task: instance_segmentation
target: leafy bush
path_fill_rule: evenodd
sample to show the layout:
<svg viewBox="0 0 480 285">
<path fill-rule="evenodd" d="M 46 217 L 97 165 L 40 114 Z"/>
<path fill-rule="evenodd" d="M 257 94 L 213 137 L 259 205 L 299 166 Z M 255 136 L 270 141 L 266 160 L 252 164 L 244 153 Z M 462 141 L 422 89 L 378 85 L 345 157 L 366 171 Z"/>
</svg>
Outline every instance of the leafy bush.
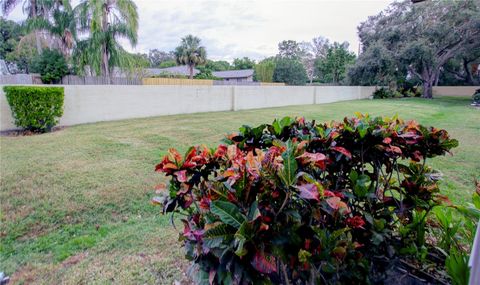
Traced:
<svg viewBox="0 0 480 285">
<path fill-rule="evenodd" d="M 273 82 L 283 82 L 289 85 L 305 85 L 308 79 L 305 69 L 303 65 L 299 60 L 294 59 L 282 58 L 278 58 L 275 63 L 275 67 L 273 75 Z"/>
<path fill-rule="evenodd" d="M 390 89 L 382 87 L 373 92 L 373 98 L 376 99 L 382 99 L 393 98 L 394 96 L 393 92 Z"/>
<path fill-rule="evenodd" d="M 155 78 L 173 78 L 184 79 L 188 79 L 189 77 L 187 75 L 177 74 L 166 72 L 164 71 L 160 73 L 155 75 L 150 76 L 148 77 Z"/>
<path fill-rule="evenodd" d="M 393 98 L 414 97 L 421 97 L 422 93 L 422 88 L 417 86 L 410 86 L 406 85 L 408 86 L 399 87 L 398 89 L 391 89 L 382 87 L 374 91 L 373 95 L 372 93 L 374 99 L 384 99 Z"/>
<path fill-rule="evenodd" d="M 396 90 L 404 96 L 402 97 L 421 97 L 422 95 L 422 87 L 420 86 L 418 86 L 411 82 L 408 81 L 402 82 L 400 87 Z"/>
<path fill-rule="evenodd" d="M 41 55 L 35 58 L 33 62 L 31 67 L 31 71 L 36 73 L 40 73 L 42 82 L 47 84 L 56 83 L 60 82 L 63 76 L 67 75 L 69 72 L 68 67 L 66 61 L 64 57 L 58 50 L 45 49 Z"/>
<path fill-rule="evenodd" d="M 216 77 L 212 74 L 212 70 L 204 66 L 198 66 L 197 69 L 199 69 L 200 72 L 194 76 L 194 79 L 200 79 L 217 80 L 221 80 L 221 78 Z"/>
<path fill-rule="evenodd" d="M 6 86 L 3 88 L 17 126 L 35 132 L 43 132 L 50 131 L 52 127 L 58 123 L 58 118 L 62 116 L 63 112 L 64 92 L 64 87 L 42 87 L 20 86 Z"/>
<path fill-rule="evenodd" d="M 473 104 L 476 105 L 480 105 L 480 89 L 477 89 L 473 96 L 472 95 Z"/>
<path fill-rule="evenodd" d="M 426 217 L 433 208 L 448 199 L 439 193 L 439 173 L 424 163 L 427 158 L 443 155 L 459 143 L 450 138 L 447 131 L 421 125 L 413 121 L 405 122 L 398 118 L 374 118 L 359 114 L 354 118 L 345 118 L 343 122 L 330 122 L 322 124 L 288 117 L 255 127 L 242 126 L 239 133 L 228 136 L 215 150 L 200 146 L 190 148 L 184 156 L 172 148 L 155 169 L 171 177 L 169 185 L 161 184 L 157 186 L 158 197 L 153 198 L 152 202 L 163 206 L 163 212 L 177 212 L 185 216 L 182 220 L 184 227 L 180 239 L 185 247 L 187 259 L 193 261 L 196 271 L 196 282 L 200 284 L 304 284 L 313 280 L 312 284 L 353 284 L 385 280 L 385 273 L 399 256 L 408 255 L 418 260 L 425 256 Z"/>
</svg>

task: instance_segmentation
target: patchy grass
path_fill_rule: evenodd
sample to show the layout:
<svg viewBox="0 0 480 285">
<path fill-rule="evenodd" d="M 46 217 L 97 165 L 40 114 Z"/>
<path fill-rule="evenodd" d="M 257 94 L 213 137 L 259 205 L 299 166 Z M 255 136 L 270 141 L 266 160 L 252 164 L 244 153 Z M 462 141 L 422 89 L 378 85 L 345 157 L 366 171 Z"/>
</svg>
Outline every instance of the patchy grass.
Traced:
<svg viewBox="0 0 480 285">
<path fill-rule="evenodd" d="M 153 186 L 164 179 L 153 171 L 155 165 L 168 148 L 175 147 L 184 152 L 192 144 L 216 145 L 224 134 L 235 131 L 243 124 L 260 124 L 284 116 L 301 116 L 322 121 L 352 116 L 355 111 L 391 116 L 397 113 L 403 118 L 416 120 L 425 124 L 447 129 L 460 143 L 453 156 L 436 158 L 430 162 L 444 174 L 445 180 L 441 189 L 459 204 L 468 201 L 473 187 L 473 178 L 480 179 L 480 152 L 478 148 L 480 111 L 469 107 L 469 98 L 442 98 L 433 100 L 413 99 L 352 101 L 321 105 L 278 108 L 232 112 L 225 112 L 170 116 L 82 125 L 68 128 L 54 133 L 24 137 L 1 137 L 0 188 L 0 270 L 13 276 L 13 284 L 103 284 L 107 283 L 128 284 L 171 284 L 176 280 L 185 280 L 183 273 L 187 265 L 183 258 L 182 250 L 176 241 L 178 234 L 169 224 L 168 217 L 159 216 L 159 209 L 149 204 Z"/>
</svg>

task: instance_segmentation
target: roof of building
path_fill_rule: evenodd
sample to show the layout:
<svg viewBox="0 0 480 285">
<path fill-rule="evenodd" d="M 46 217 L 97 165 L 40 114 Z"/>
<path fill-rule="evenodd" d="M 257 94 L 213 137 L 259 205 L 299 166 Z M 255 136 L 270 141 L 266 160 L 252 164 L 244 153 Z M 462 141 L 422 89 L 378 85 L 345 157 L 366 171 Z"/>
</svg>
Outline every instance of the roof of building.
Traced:
<svg viewBox="0 0 480 285">
<path fill-rule="evenodd" d="M 147 68 L 146 71 L 151 75 L 159 75 L 163 73 L 167 73 L 177 75 L 186 75 L 186 76 L 190 75 L 190 71 L 188 66 L 186 65 L 182 65 L 180 66 L 176 66 L 165 68 Z M 198 74 L 200 71 L 194 67 L 193 71 L 194 75 Z"/>
<path fill-rule="evenodd" d="M 212 72 L 213 76 L 221 78 L 244 78 L 248 77 L 253 76 L 254 70 L 252 69 L 246 69 L 244 70 L 236 70 L 218 71 Z"/>
</svg>

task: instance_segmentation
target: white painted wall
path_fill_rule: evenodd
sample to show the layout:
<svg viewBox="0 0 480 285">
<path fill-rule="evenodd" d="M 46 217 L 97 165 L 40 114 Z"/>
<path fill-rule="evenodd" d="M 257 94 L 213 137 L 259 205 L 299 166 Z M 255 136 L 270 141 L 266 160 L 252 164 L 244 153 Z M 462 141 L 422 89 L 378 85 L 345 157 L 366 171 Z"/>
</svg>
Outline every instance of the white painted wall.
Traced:
<svg viewBox="0 0 480 285">
<path fill-rule="evenodd" d="M 434 86 L 432 92 L 433 96 L 473 96 L 473 95 L 477 89 L 480 89 L 480 86 Z"/>
<path fill-rule="evenodd" d="M 314 87 L 296 86 L 233 86 L 234 94 L 234 110 L 239 110 L 263 108 L 296 105 L 305 105 L 314 103 Z"/>
<path fill-rule="evenodd" d="M 344 86 L 206 86 L 164 85 L 65 85 L 65 93 L 64 114 L 60 120 L 59 125 L 64 126 L 95 122 L 166 115 L 204 112 L 238 110 L 297 105 L 317 104 L 368 98 L 376 87 Z M 15 129 L 9 106 L 4 95 L 2 86 L 0 86 L 0 131 Z M 445 87 L 435 87 L 435 94 L 454 95 L 458 93 L 471 93 L 472 87 L 453 89 Z"/>
</svg>

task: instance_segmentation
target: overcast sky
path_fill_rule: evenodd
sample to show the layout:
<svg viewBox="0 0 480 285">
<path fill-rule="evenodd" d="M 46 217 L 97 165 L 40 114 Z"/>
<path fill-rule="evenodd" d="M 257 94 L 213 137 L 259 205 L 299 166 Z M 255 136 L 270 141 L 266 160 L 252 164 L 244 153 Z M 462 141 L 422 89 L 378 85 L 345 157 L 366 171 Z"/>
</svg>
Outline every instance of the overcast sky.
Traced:
<svg viewBox="0 0 480 285">
<path fill-rule="evenodd" d="M 210 59 L 218 60 L 222 59 L 230 61 L 234 58 L 247 56 L 258 60 L 277 53 L 278 43 L 283 40 L 309 41 L 315 36 L 323 36 L 333 41 L 349 41 L 351 51 L 357 52 L 358 48 L 357 26 L 369 16 L 374 15 L 385 9 L 392 0 L 295 0 L 285 1 L 275 0 L 259 0 L 255 1 L 243 0 L 134 0 L 137 4 L 139 13 L 139 38 L 137 46 L 133 48 L 125 46 L 128 50 L 136 52 L 146 52 L 154 48 L 167 51 L 173 50 L 180 43 L 180 38 L 188 34 L 192 34 L 200 37 Z M 20 6 L 8 18 L 16 20 L 23 19 Z"/>
</svg>

